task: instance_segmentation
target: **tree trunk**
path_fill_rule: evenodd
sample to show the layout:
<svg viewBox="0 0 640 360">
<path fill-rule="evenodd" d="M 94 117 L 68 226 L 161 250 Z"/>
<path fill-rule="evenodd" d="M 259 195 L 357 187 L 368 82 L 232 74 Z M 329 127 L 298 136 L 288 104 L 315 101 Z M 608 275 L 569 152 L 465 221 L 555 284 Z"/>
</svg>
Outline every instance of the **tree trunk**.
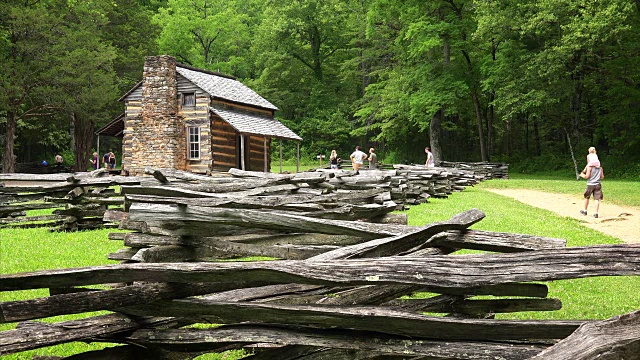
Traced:
<svg viewBox="0 0 640 360">
<path fill-rule="evenodd" d="M 478 133 L 480 142 L 480 146 L 481 154 L 482 161 L 488 161 L 485 142 L 484 137 L 482 115 L 476 82 L 473 76 L 474 73 L 472 63 L 469 54 L 463 50 L 462 52 L 467 64 L 469 75 L 473 83 L 471 87 L 471 94 L 474 105 L 478 129 Z"/>
<path fill-rule="evenodd" d="M 528 115 L 523 115 L 523 117 L 525 124 L 525 150 L 528 156 L 530 155 L 529 146 L 529 126 Z"/>
<path fill-rule="evenodd" d="M 506 127 L 507 145 L 506 143 L 507 151 L 507 156 L 510 160 L 511 159 L 512 153 L 512 134 L 511 121 L 511 117 L 506 118 Z"/>
<path fill-rule="evenodd" d="M 73 136 L 75 141 L 74 148 L 75 161 L 74 164 L 74 171 L 79 172 L 86 171 L 88 166 L 88 161 L 91 157 L 92 144 L 94 128 L 94 121 L 85 121 L 74 112 L 71 112 L 71 119 L 74 132 Z"/>
<path fill-rule="evenodd" d="M 440 138 L 441 126 L 443 114 L 443 109 L 437 111 L 431 120 L 430 125 L 430 145 L 432 154 L 436 163 L 443 160 L 441 147 L 440 142 Z"/>
<path fill-rule="evenodd" d="M 487 150 L 489 161 L 494 148 L 495 150 L 495 140 L 493 134 L 493 127 L 495 116 L 495 111 L 493 103 L 495 99 L 495 90 L 492 89 L 489 93 L 489 104 L 487 124 Z M 492 39 L 491 44 L 492 60 L 495 64 L 496 59 L 497 47 L 496 43 L 494 39 Z"/>
<path fill-rule="evenodd" d="M 16 133 L 17 122 L 15 112 L 10 109 L 7 113 L 7 119 L 5 140 L 3 156 L 3 173 L 15 173 L 15 161 L 16 157 L 14 153 L 14 146 L 16 137 L 15 133 Z"/>
<path fill-rule="evenodd" d="M 477 91 L 474 89 L 472 89 L 471 93 L 474 105 L 476 116 L 477 123 L 478 127 L 478 132 L 480 144 L 481 155 L 482 161 L 487 162 L 488 158 L 484 138 L 481 109 L 480 108 L 480 103 L 478 97 Z"/>
<path fill-rule="evenodd" d="M 443 160 L 442 149 L 440 144 L 441 132 L 441 125 L 444 118 L 444 104 L 434 115 L 431 119 L 429 133 L 430 146 L 434 161 L 436 163 Z M 443 64 L 445 68 L 449 66 L 450 62 L 450 41 L 449 36 L 445 35 L 443 38 Z"/>
<path fill-rule="evenodd" d="M 491 155 L 494 148 L 495 148 L 494 143 L 495 141 L 493 135 L 493 130 L 494 118 L 495 116 L 493 102 L 495 99 L 495 92 L 491 90 L 490 94 L 489 105 L 487 120 L 487 154 L 488 162 L 491 158 Z"/>
<path fill-rule="evenodd" d="M 541 145 L 539 131 L 539 122 L 537 117 L 535 118 L 534 119 L 534 135 L 535 143 L 536 155 L 539 156 L 541 155 Z"/>
</svg>

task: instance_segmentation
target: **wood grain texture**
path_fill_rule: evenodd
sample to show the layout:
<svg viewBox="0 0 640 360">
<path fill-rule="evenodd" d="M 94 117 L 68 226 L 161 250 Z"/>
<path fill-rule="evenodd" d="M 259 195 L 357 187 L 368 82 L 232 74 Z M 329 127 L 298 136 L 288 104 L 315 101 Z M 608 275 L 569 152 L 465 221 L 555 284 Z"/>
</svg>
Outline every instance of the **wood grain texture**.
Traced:
<svg viewBox="0 0 640 360">
<path fill-rule="evenodd" d="M 561 339 L 568 336 L 585 322 L 581 321 L 533 321 L 456 319 L 452 318 L 424 316 L 410 313 L 365 306 L 351 307 L 292 306 L 260 303 L 218 302 L 201 299 L 160 301 L 149 304 L 127 308 L 120 310 L 128 314 L 147 316 L 155 314 L 191 318 L 203 318 L 215 323 L 258 322 L 264 324 L 285 324 L 291 326 L 313 326 L 323 328 L 346 328 L 362 331 L 368 331 L 372 329 L 380 329 L 388 334 L 421 338 L 449 340 L 481 341 L 543 339 Z"/>
<path fill-rule="evenodd" d="M 211 282 L 242 281 L 249 285 L 253 282 L 291 283 L 351 285 L 392 284 L 418 285 L 445 289 L 483 286 L 518 282 L 545 281 L 600 276 L 640 275 L 640 244 L 627 244 L 545 250 L 506 254 L 450 256 L 432 256 L 427 263 L 423 257 L 396 257 L 373 259 L 354 259 L 338 261 L 317 261 L 301 260 L 279 261 L 264 261 L 245 263 L 181 263 L 159 264 L 127 264 L 70 269 L 51 270 L 0 276 L 0 287 L 3 291 L 96 284 L 103 283 L 141 281 L 164 282 Z"/>
<path fill-rule="evenodd" d="M 640 310 L 625 315 L 617 316 L 607 320 L 585 323 L 572 334 L 558 343 L 535 356 L 530 360 L 583 360 L 592 359 L 613 360 L 638 359 L 640 355 Z"/>
<path fill-rule="evenodd" d="M 482 342 L 462 342 L 434 341 L 394 336 L 368 331 L 363 331 L 316 329 L 301 327 L 279 328 L 265 326 L 243 325 L 200 330 L 190 329 L 155 330 L 139 330 L 126 337 L 127 341 L 147 346 L 160 345 L 179 345 L 196 349 L 202 349 L 208 347 L 214 348 L 219 347 L 219 343 L 237 342 L 242 343 L 266 343 L 280 345 L 298 345 L 342 349 L 349 349 L 408 356 L 417 355 L 444 358 L 469 359 L 469 353 L 479 354 L 472 359 L 522 359 L 530 357 L 545 349 L 545 346 L 527 344 L 523 345 Z"/>
</svg>

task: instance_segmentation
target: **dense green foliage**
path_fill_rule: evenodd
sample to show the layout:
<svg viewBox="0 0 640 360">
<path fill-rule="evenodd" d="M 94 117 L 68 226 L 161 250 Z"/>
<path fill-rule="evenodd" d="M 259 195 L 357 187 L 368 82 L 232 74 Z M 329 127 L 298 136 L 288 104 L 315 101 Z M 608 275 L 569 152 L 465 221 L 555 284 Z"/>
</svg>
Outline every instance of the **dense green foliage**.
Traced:
<svg viewBox="0 0 640 360">
<path fill-rule="evenodd" d="M 640 86 L 640 10 L 634 0 L 517 0 L 498 1 L 458 0 L 296 0 L 292 1 L 186 0 L 33 0 L 27 1 L 7 0 L 0 10 L 0 134 L 5 171 L 10 170 L 14 152 L 18 162 L 51 159 L 55 152 L 73 152 L 75 157 L 87 157 L 93 145 L 90 133 L 123 111 L 116 99 L 140 80 L 144 56 L 165 53 L 175 56 L 181 63 L 234 75 L 280 108 L 277 117 L 303 137 L 301 155 L 309 160 L 336 148 L 345 159 L 356 144 L 376 147 L 383 162 L 424 162 L 423 147 L 431 146 L 437 159 L 460 161 L 488 160 L 521 163 L 524 172 L 539 171 L 538 165 L 572 169 L 572 148 L 579 167 L 583 166 L 587 146 L 597 147 L 612 175 L 633 176 L 640 170 L 628 165 L 640 160 Z M 285 158 L 295 158 L 295 143 L 284 143 Z"/>
</svg>

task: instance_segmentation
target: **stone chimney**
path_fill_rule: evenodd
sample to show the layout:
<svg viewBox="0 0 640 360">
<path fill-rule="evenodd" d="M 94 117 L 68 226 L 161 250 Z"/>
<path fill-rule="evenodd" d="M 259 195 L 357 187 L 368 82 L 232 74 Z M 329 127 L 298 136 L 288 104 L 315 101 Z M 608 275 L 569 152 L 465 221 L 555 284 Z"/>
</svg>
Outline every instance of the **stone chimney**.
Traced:
<svg viewBox="0 0 640 360">
<path fill-rule="evenodd" d="M 131 151 L 126 162 L 127 170 L 136 175 L 143 174 L 145 166 L 172 168 L 181 168 L 180 163 L 185 162 L 184 135 L 184 129 L 179 125 L 177 92 L 176 59 L 167 55 L 151 56 L 145 58 L 142 87 L 141 110 L 140 115 L 128 122 L 127 126 L 131 131 Z"/>
</svg>

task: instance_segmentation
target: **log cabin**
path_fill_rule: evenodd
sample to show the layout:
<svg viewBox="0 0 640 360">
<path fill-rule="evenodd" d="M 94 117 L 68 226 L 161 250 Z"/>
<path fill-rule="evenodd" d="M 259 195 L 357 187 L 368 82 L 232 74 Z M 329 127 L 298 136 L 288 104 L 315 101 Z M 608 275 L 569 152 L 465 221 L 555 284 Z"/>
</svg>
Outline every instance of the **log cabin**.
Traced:
<svg viewBox="0 0 640 360">
<path fill-rule="evenodd" d="M 271 148 L 273 139 L 284 140 L 291 140 L 299 142 L 303 139 L 273 117 L 278 108 L 232 76 L 200 69 L 177 63 L 174 57 L 163 55 L 146 57 L 143 72 L 143 79 L 119 99 L 125 106 L 125 112 L 97 131 L 98 138 L 102 135 L 122 137 L 122 167 L 132 175 L 143 175 L 145 166 L 175 169 L 206 174 L 216 171 L 226 171 L 232 168 L 269 172 L 271 165 Z"/>
</svg>

